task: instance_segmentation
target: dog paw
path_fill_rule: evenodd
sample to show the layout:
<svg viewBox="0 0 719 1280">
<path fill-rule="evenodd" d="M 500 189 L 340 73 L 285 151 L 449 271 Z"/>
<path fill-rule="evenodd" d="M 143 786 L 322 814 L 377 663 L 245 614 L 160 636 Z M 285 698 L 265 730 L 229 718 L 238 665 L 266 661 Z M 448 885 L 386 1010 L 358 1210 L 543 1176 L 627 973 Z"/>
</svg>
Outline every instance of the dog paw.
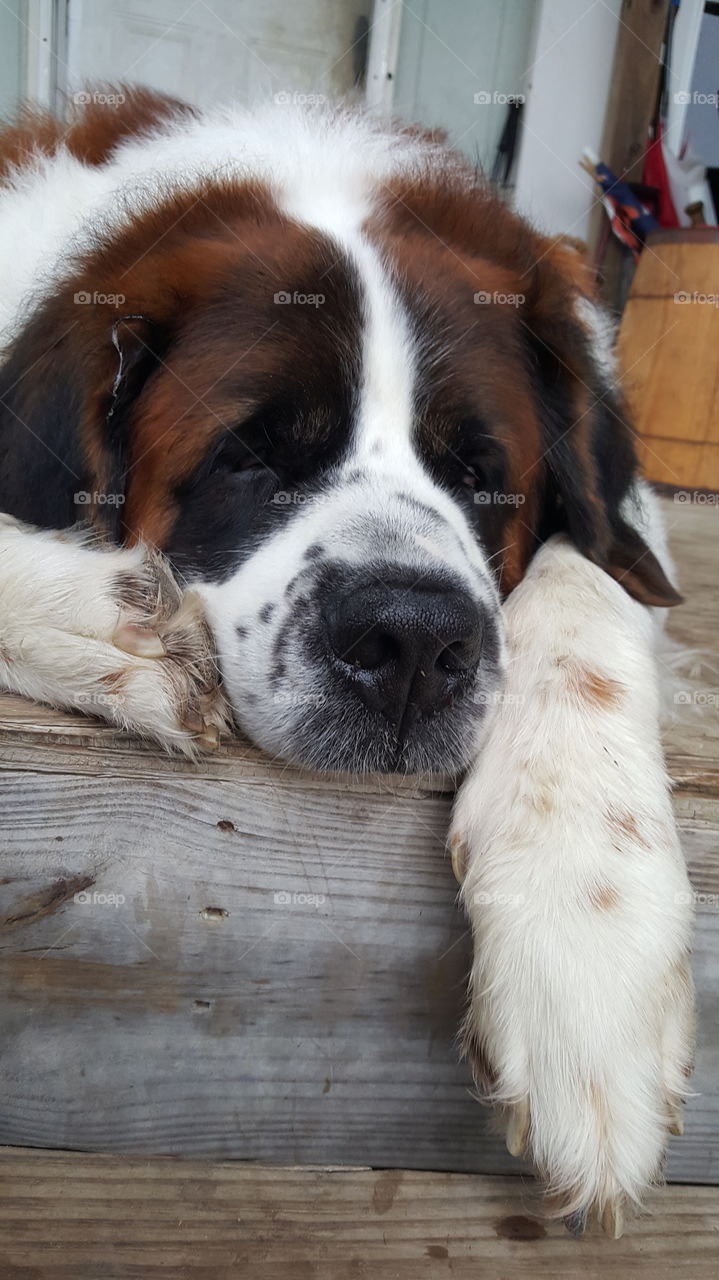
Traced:
<svg viewBox="0 0 719 1280">
<path fill-rule="evenodd" d="M 161 554 L 145 550 L 141 563 L 131 569 L 121 569 L 109 586 L 120 610 L 109 642 L 122 655 L 116 672 L 104 677 L 108 698 L 112 700 L 115 722 L 132 731 L 146 733 L 171 748 L 178 748 L 191 754 L 198 749 L 212 750 L 218 746 L 220 733 L 229 727 L 230 712 L 220 686 L 214 643 L 199 596 L 191 591 L 182 591 Z"/>
<path fill-rule="evenodd" d="M 0 528 L 0 604 L 2 608 L 0 682 L 4 688 L 56 706 L 95 715 L 119 727 L 191 755 L 217 746 L 220 733 L 230 725 L 229 711 L 221 690 L 212 636 L 198 595 L 181 589 L 161 554 L 140 546 L 128 549 L 105 547 L 81 532 L 46 533 L 7 520 Z"/>
<path fill-rule="evenodd" d="M 504 1124 L 509 1153 L 529 1158 L 543 1181 L 549 1215 L 562 1218 L 575 1236 L 596 1222 L 614 1239 L 622 1233 L 625 1213 L 661 1175 L 668 1136 L 682 1133 L 682 1109 L 691 1067 L 693 1035 L 693 988 L 687 953 L 691 926 L 690 894 L 675 836 L 669 853 L 664 825 L 665 847 L 613 847 L 598 823 L 549 832 L 549 842 L 523 843 L 518 827 L 502 826 L 505 844 L 482 839 L 481 801 L 471 787 L 461 796 L 449 845 L 474 934 L 474 957 L 462 1044 L 481 1096 L 495 1105 Z M 593 863 L 605 868 L 600 876 L 588 870 Z"/>
</svg>

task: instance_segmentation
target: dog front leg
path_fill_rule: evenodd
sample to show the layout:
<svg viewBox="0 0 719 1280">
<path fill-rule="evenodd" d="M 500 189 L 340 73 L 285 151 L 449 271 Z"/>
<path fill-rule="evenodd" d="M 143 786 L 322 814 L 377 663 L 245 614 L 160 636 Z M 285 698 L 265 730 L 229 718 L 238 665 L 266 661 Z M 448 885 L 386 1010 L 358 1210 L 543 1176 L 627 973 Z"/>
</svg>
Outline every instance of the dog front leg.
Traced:
<svg viewBox="0 0 719 1280">
<path fill-rule="evenodd" d="M 473 927 L 474 955 L 463 1042 L 481 1088 L 506 1112 L 509 1151 L 530 1156 L 547 1185 L 550 1210 L 578 1232 L 592 1211 L 611 1234 L 620 1235 L 624 1201 L 639 1203 L 646 1187 L 660 1175 L 668 1133 L 678 1133 L 692 1054 L 693 990 L 688 960 L 692 926 L 691 892 L 676 831 L 660 739 L 653 615 L 562 538 L 554 538 L 537 553 L 525 578 L 505 604 L 510 657 L 507 686 L 495 710 L 480 756 L 458 794 L 451 838 L 453 862 L 463 876 L 462 896 Z"/>
</svg>

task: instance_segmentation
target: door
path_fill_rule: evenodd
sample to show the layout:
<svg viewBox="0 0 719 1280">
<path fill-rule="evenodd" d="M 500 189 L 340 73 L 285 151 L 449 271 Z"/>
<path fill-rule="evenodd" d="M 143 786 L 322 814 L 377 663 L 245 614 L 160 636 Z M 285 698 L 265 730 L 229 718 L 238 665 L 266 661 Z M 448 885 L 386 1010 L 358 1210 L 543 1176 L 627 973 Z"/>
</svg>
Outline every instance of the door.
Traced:
<svg viewBox="0 0 719 1280">
<path fill-rule="evenodd" d="M 416 0 L 402 5 L 393 99 L 394 110 L 403 118 L 446 130 L 453 145 L 459 146 L 472 162 L 490 170 L 511 102 L 524 100 L 537 0 Z"/>
<path fill-rule="evenodd" d="M 216 0 L 82 0 L 68 0 L 67 87 L 71 93 L 91 81 L 143 83 L 204 107 L 217 102 L 252 100 L 280 94 L 318 94 L 330 97 L 351 92 L 360 66 L 372 0 Z"/>
</svg>

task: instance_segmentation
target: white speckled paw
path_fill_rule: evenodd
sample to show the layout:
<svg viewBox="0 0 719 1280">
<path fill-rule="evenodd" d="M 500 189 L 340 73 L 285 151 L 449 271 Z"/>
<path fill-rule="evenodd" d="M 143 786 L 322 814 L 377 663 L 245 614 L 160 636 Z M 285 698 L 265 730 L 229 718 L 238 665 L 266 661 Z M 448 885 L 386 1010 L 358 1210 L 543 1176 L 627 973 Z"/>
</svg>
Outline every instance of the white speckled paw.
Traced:
<svg viewBox="0 0 719 1280">
<path fill-rule="evenodd" d="M 464 1031 L 466 1050 L 483 1093 L 506 1112 L 509 1151 L 528 1154 L 545 1182 L 551 1213 L 567 1218 L 569 1229 L 579 1233 L 590 1216 L 598 1217 L 610 1235 L 620 1234 L 625 1202 L 639 1203 L 646 1188 L 661 1175 L 668 1133 L 679 1132 L 693 1043 L 693 991 L 688 959 L 692 929 L 692 895 L 676 831 L 660 740 L 653 615 L 563 540 L 553 540 L 537 553 L 524 580 L 505 604 L 509 659 L 505 694 L 494 710 L 480 754 L 459 793 L 449 843 L 475 939 L 469 1005 Z"/>
<path fill-rule="evenodd" d="M 46 533 L 4 518 L 0 530 L 0 687 L 61 707 L 78 709 L 189 755 L 217 745 L 220 731 L 228 726 L 228 710 L 220 688 L 213 641 L 198 596 L 180 589 L 162 556 L 143 547 L 128 549 L 105 548 L 76 533 Z"/>
<path fill-rule="evenodd" d="M 466 782 L 458 799 L 449 846 L 474 935 L 474 957 L 463 1040 L 480 1092 L 504 1111 L 509 1153 L 529 1157 L 545 1182 L 551 1214 L 565 1217 L 569 1229 L 578 1235 L 593 1216 L 613 1237 L 621 1234 L 625 1201 L 639 1203 L 646 1188 L 660 1176 L 668 1134 L 682 1132 L 682 1101 L 691 1067 L 693 1032 L 693 989 L 688 959 L 693 900 L 670 814 L 663 813 L 653 822 L 597 801 L 593 813 L 579 810 L 573 823 L 553 809 L 558 798 L 524 783 L 526 806 L 513 789 L 505 760 L 504 793 L 515 796 L 511 811 L 504 811 L 490 780 L 479 768 Z"/>
</svg>

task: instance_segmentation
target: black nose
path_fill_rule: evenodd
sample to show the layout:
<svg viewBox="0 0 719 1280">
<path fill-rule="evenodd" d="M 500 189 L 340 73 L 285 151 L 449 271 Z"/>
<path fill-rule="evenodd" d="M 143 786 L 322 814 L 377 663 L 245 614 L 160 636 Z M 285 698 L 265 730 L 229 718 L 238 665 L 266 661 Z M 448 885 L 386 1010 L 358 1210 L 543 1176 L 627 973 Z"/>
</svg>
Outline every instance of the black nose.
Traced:
<svg viewBox="0 0 719 1280">
<path fill-rule="evenodd" d="M 479 664 L 482 636 L 482 614 L 480 606 L 463 590 L 425 581 L 414 585 L 411 580 L 355 585 L 330 601 L 324 612 L 331 655 L 368 706 L 390 720 L 401 738 L 419 716 L 427 716 L 450 705 L 471 683 Z"/>
</svg>

